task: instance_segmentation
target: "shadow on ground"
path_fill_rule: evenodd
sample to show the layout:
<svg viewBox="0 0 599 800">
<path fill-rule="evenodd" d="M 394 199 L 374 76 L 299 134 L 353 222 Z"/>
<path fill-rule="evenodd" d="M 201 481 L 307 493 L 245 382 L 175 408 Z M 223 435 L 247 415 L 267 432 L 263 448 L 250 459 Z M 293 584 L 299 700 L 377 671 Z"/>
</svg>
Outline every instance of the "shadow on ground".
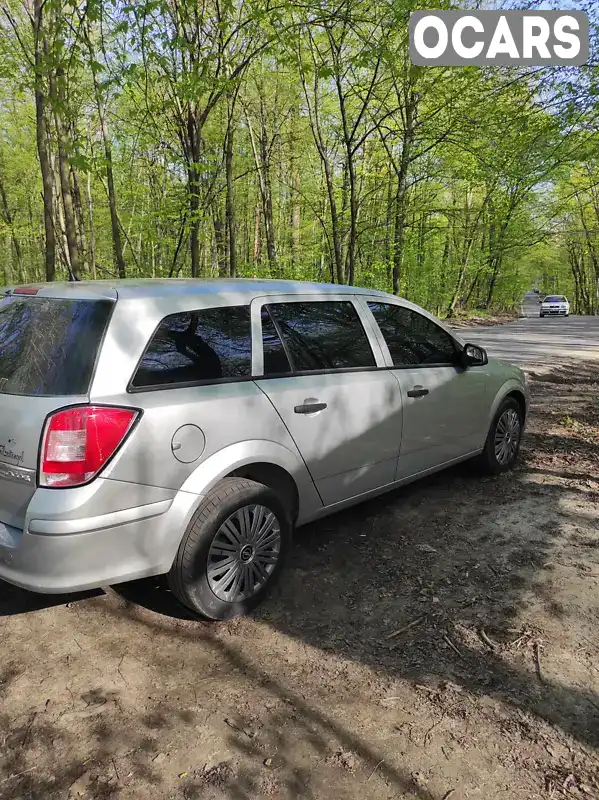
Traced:
<svg viewBox="0 0 599 800">
<path fill-rule="evenodd" d="M 296 741 L 307 741 L 316 760 L 357 758 L 365 773 L 383 781 L 388 794 L 431 800 L 442 796 L 419 783 L 410 770 L 381 757 L 377 747 L 327 710 L 327 684 L 319 682 L 318 654 L 312 661 L 313 675 L 291 682 L 275 673 L 280 653 L 269 655 L 267 634 L 287 637 L 335 660 L 373 670 L 388 686 L 404 682 L 416 696 L 442 694 L 448 686 L 459 687 L 475 698 L 490 698 L 519 713 L 522 724 L 547 723 L 587 748 L 599 747 L 599 697 L 592 690 L 570 685 L 547 670 L 538 655 L 543 641 L 530 608 L 542 602 L 556 618 L 567 614 L 546 589 L 556 565 L 556 549 L 572 538 L 572 531 L 590 520 L 571 498 L 577 493 L 585 503 L 597 503 L 596 487 L 585 486 L 598 476 L 597 453 L 586 429 L 595 423 L 597 367 L 576 368 L 588 396 L 572 398 L 567 390 L 574 376 L 568 367 L 534 379 L 535 411 L 521 466 L 512 475 L 490 478 L 478 476 L 468 467 L 453 469 L 300 530 L 278 590 L 251 618 L 217 626 L 195 621 L 173 601 L 162 580 L 147 580 L 115 587 L 115 594 L 81 603 L 82 615 L 105 614 L 116 631 L 128 621 L 155 638 L 154 669 L 167 680 L 178 667 L 172 653 L 201 652 L 217 659 L 222 680 L 241 681 L 271 711 L 257 735 L 240 706 L 240 718 L 226 720 L 228 744 L 245 766 L 217 763 L 185 776 L 178 798 L 230 797 L 234 800 L 276 794 L 308 798 L 323 795 L 312 782 L 314 766 L 292 755 Z M 92 765 L 104 764 L 102 775 L 86 786 L 87 797 L 119 797 L 120 776 L 105 775 L 116 742 L 129 741 L 127 769 L 150 787 L 160 782 L 152 730 L 187 725 L 193 734 L 198 711 L 186 717 L 178 699 L 167 699 L 151 712 L 118 716 L 119 699 L 99 694 L 86 707 L 111 703 L 117 708 L 110 724 L 101 716 L 83 723 L 93 748 Z M 42 710 L 16 724 L 5 713 L 0 718 L 0 744 L 4 729 L 2 799 L 58 797 L 90 770 L 78 761 L 65 762 L 50 782 L 30 769 L 29 748 L 41 748 L 47 756 L 69 742 L 58 722 L 44 726 Z M 0 616 L 35 611 L 66 599 L 36 597 L 4 586 L 0 590 Z M 20 669 L 8 666 L 0 677 L 0 700 L 5 695 Z M 592 543 L 574 565 L 583 572 L 598 559 Z M 266 777 L 263 764 L 273 752 L 278 755 Z M 542 404 L 548 386 L 557 400 Z M 574 424 L 561 425 L 565 407 Z M 349 781 L 354 769 L 345 765 Z M 189 677 L 181 666 L 182 681 Z"/>
</svg>

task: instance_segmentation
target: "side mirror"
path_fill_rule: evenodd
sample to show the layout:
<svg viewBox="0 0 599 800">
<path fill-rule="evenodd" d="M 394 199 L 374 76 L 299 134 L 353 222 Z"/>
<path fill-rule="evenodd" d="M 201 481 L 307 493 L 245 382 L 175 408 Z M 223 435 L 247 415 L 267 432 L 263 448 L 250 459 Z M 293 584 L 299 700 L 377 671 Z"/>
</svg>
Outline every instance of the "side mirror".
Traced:
<svg viewBox="0 0 599 800">
<path fill-rule="evenodd" d="M 485 366 L 488 362 L 488 357 L 486 351 L 480 346 L 469 343 L 466 343 L 461 354 L 463 368 L 478 366 Z"/>
</svg>

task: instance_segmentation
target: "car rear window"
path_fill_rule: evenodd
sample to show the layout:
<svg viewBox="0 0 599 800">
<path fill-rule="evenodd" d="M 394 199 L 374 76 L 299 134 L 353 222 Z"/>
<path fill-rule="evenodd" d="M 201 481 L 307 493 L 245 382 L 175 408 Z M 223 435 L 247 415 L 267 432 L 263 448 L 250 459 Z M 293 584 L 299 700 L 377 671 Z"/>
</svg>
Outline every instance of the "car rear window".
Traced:
<svg viewBox="0 0 599 800">
<path fill-rule="evenodd" d="M 563 296 L 549 296 L 545 298 L 544 302 L 554 303 L 561 302 L 565 302 L 566 298 Z"/>
<path fill-rule="evenodd" d="M 114 303 L 106 300 L 72 300 L 55 298 L 6 296 L 0 300 L 0 393 L 29 396 L 63 396 L 84 395 L 88 392 L 100 344 Z"/>
<path fill-rule="evenodd" d="M 240 379 L 251 376 L 251 327 L 249 306 L 233 306 L 206 309 L 169 315 L 163 319 L 148 345 L 131 383 L 131 389 L 143 389 Z"/>
</svg>

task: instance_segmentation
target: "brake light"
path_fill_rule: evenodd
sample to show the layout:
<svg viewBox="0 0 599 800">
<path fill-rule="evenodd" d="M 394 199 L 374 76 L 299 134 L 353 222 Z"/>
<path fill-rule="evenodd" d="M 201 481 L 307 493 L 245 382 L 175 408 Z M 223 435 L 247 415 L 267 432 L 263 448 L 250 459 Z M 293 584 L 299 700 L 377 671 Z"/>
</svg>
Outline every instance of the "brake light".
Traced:
<svg viewBox="0 0 599 800">
<path fill-rule="evenodd" d="M 42 441 L 40 473 L 39 481 L 41 486 L 52 487 L 71 487 L 83 484 L 95 477 L 124 441 L 131 429 L 139 412 L 133 409 L 96 406 L 82 406 L 59 411 L 49 417 L 46 423 Z"/>
<path fill-rule="evenodd" d="M 18 287 L 13 290 L 13 294 L 24 295 L 37 295 L 40 290 L 40 287 L 22 286 L 23 287 Z"/>
</svg>

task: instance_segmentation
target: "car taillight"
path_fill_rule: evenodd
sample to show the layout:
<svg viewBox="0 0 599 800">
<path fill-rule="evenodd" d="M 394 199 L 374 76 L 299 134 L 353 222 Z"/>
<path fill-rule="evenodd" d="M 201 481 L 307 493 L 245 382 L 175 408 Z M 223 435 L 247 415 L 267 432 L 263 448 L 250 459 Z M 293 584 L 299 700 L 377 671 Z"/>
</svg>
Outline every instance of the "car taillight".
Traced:
<svg viewBox="0 0 599 800">
<path fill-rule="evenodd" d="M 123 442 L 134 424 L 139 412 L 133 409 L 97 406 L 83 406 L 62 410 L 53 414 L 47 419 L 42 441 L 39 484 L 46 487 L 71 487 L 83 484 L 95 477 Z"/>
<path fill-rule="evenodd" d="M 37 295 L 40 290 L 40 287 L 28 286 L 21 286 L 23 287 L 18 287 L 13 290 L 13 294 L 22 295 Z"/>
</svg>

